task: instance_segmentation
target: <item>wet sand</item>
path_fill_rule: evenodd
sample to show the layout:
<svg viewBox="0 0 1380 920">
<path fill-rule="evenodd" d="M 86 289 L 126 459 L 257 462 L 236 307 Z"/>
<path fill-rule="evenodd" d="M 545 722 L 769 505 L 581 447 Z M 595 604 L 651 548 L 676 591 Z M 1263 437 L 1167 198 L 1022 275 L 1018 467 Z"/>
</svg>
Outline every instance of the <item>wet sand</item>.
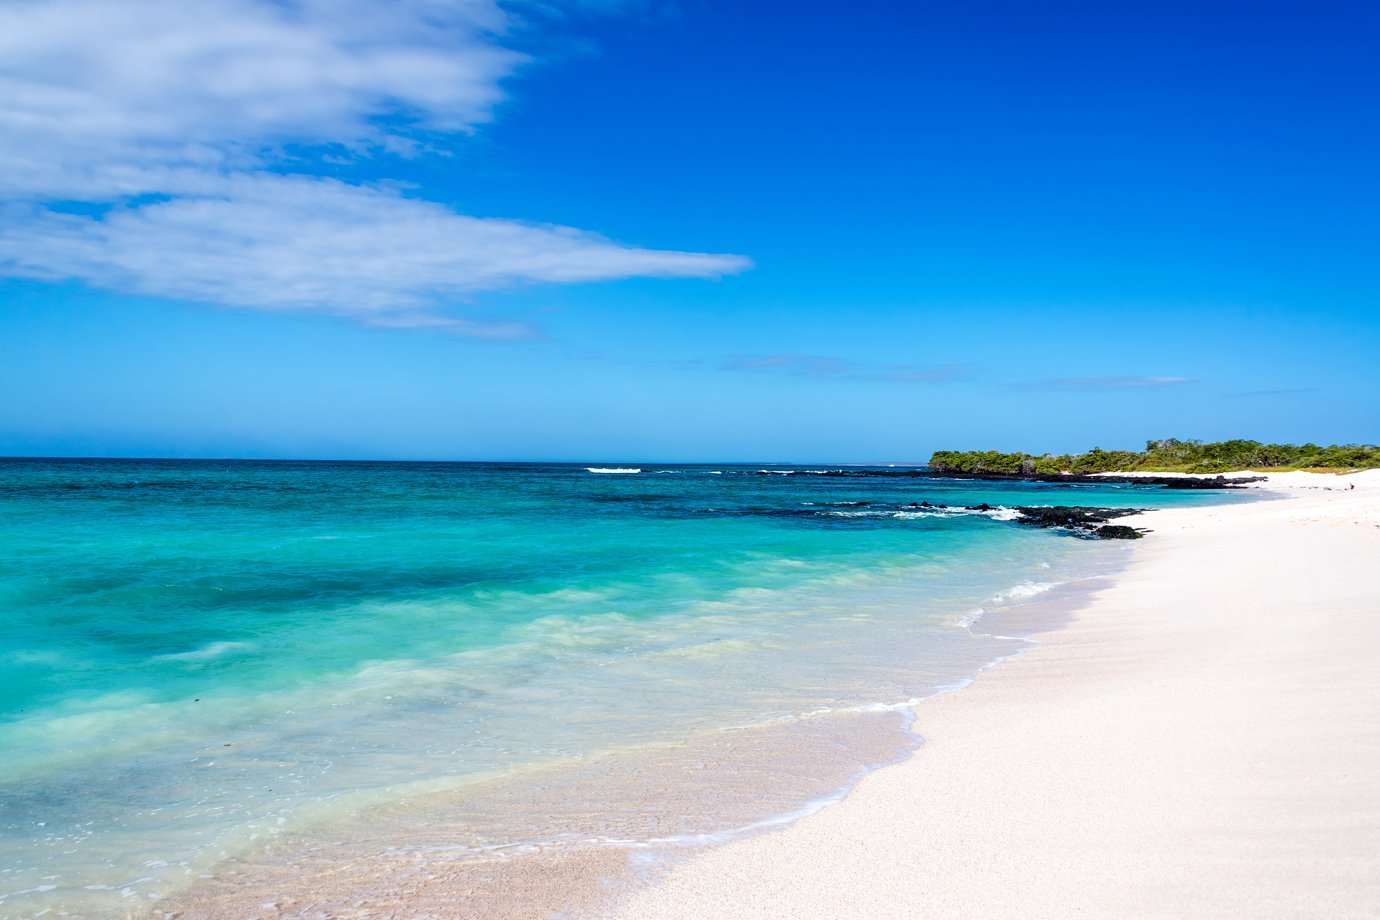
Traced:
<svg viewBox="0 0 1380 920">
<path fill-rule="evenodd" d="M 807 719 L 701 733 L 672 744 L 638 747 L 538 765 L 451 790 L 362 811 L 278 836 L 272 843 L 216 863 L 189 888 L 157 903 L 152 916 L 179 918 L 304 918 L 424 917 L 505 920 L 603 914 L 627 885 L 655 875 L 669 859 L 706 849 L 765 819 L 769 827 L 787 823 L 790 817 L 837 800 L 868 769 L 904 758 L 916 744 L 904 712 L 826 713 Z"/>
</svg>

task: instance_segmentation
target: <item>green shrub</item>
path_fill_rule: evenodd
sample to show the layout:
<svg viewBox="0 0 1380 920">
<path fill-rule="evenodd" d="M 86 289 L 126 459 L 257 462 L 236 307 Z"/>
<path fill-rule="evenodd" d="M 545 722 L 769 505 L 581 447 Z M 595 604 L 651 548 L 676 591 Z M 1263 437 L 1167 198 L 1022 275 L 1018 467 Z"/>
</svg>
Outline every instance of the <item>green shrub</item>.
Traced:
<svg viewBox="0 0 1380 920">
<path fill-rule="evenodd" d="M 1210 443 L 1170 438 L 1148 441 L 1144 451 L 1107 451 L 1096 447 L 1084 454 L 1055 456 L 991 451 L 936 451 L 928 463 L 932 469 L 945 472 L 1021 474 L 1055 474 L 1065 471 L 1081 474 L 1132 471 L 1179 471 L 1199 473 L 1216 473 L 1257 468 L 1332 468 L 1355 469 L 1380 467 L 1380 445 L 1336 445 L 1323 447 L 1310 443 L 1302 445 L 1270 444 L 1241 439 Z"/>
</svg>

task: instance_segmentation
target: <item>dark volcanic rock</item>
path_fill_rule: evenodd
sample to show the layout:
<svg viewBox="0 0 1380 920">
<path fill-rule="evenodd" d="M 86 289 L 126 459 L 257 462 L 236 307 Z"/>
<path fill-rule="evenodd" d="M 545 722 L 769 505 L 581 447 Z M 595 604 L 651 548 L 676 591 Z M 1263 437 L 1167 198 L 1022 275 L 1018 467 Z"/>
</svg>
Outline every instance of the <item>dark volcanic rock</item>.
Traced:
<svg viewBox="0 0 1380 920">
<path fill-rule="evenodd" d="M 1075 506 L 1024 506 L 1015 508 L 1019 515 L 1018 522 L 1043 527 L 1062 527 L 1089 530 L 1095 525 L 1105 524 L 1112 519 L 1140 514 L 1140 509 L 1130 508 L 1106 508 Z M 977 510 L 989 510 L 984 506 L 977 506 Z"/>
<path fill-rule="evenodd" d="M 1228 478 L 1221 475 L 1210 478 L 1161 476 L 1129 476 L 1105 475 L 1087 476 L 1060 475 L 1040 480 L 1053 482 L 1112 483 L 1136 485 L 1150 485 L 1170 489 L 1186 490 L 1243 488 L 1244 484 L 1265 481 L 1266 477 L 1248 477 Z"/>
<path fill-rule="evenodd" d="M 1143 535 L 1142 531 L 1128 526 L 1120 525 L 1103 525 L 1092 532 L 1097 537 L 1103 539 L 1140 539 Z"/>
<path fill-rule="evenodd" d="M 1129 526 L 1108 524 L 1111 520 L 1142 513 L 1140 509 L 1130 508 L 1105 508 L 1074 506 L 1029 506 L 1015 508 L 1018 514 L 1017 523 L 1046 528 L 1062 528 L 1082 537 L 1104 539 L 1138 539 L 1143 535 L 1143 531 Z"/>
</svg>

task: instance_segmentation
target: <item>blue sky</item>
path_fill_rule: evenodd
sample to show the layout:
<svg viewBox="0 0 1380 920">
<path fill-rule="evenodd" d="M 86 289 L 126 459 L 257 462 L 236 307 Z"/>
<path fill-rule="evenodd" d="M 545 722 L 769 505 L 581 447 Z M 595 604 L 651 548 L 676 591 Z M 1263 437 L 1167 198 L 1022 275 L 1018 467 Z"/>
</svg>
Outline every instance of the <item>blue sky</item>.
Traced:
<svg viewBox="0 0 1380 920">
<path fill-rule="evenodd" d="M 1374 55 L 1380 12 L 1372 3 L 735 3 L 292 0 L 5 0 L 0 22 L 0 453 L 174 456 L 872 461 L 922 460 L 939 447 L 1059 450 L 1130 446 L 1160 436 L 1375 442 L 1380 424 L 1380 111 Z"/>
</svg>

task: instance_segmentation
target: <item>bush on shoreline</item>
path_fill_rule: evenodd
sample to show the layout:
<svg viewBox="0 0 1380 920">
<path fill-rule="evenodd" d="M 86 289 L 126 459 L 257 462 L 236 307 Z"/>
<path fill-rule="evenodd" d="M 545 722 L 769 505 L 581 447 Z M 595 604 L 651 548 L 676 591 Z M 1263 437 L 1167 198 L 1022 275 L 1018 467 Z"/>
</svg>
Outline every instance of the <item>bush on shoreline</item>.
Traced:
<svg viewBox="0 0 1380 920">
<path fill-rule="evenodd" d="M 1148 441 L 1144 451 L 1106 451 L 1096 447 L 1086 453 L 1073 455 L 1037 455 L 991 451 L 936 451 L 929 460 L 930 468 L 943 472 L 991 473 L 1019 475 L 1072 473 L 1077 474 L 1142 471 L 1165 472 L 1218 473 L 1252 469 L 1359 469 L 1380 467 L 1380 446 L 1364 445 L 1266 444 L 1248 439 L 1208 443 L 1173 438 Z"/>
</svg>

